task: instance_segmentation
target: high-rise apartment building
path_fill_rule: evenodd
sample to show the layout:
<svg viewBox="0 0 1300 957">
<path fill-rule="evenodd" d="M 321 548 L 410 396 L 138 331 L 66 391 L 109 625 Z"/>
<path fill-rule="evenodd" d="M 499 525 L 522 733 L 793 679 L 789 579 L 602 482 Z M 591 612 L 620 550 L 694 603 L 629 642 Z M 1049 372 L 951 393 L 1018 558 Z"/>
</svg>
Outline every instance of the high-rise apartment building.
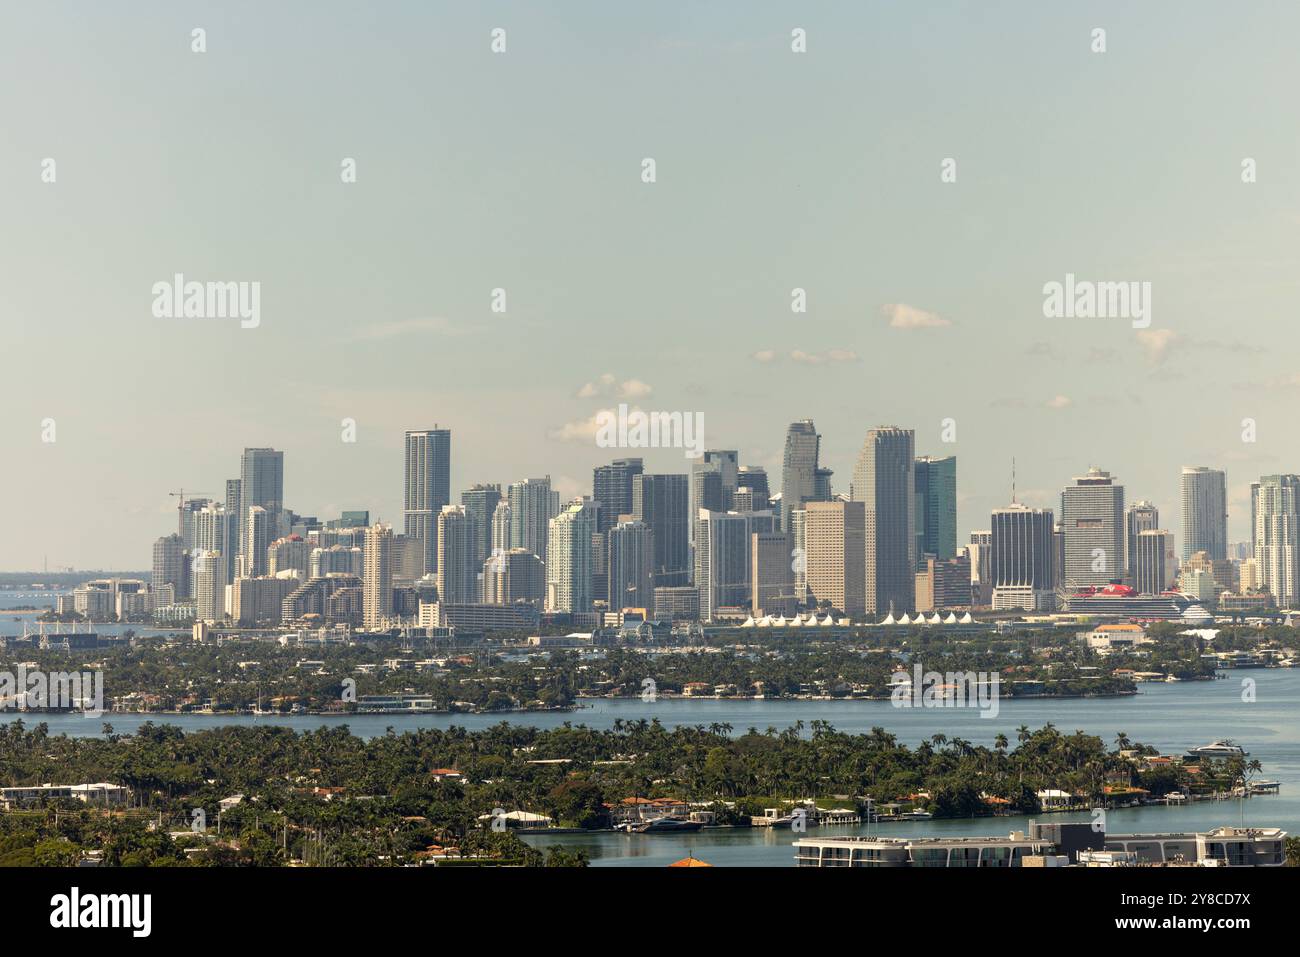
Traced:
<svg viewBox="0 0 1300 957">
<path fill-rule="evenodd" d="M 450 504 L 451 430 L 436 428 L 432 430 L 405 431 L 404 468 L 404 532 L 407 537 L 417 539 L 423 543 L 425 561 L 424 574 L 434 574 L 437 570 L 437 518 L 443 506 Z"/>
<path fill-rule="evenodd" d="M 470 529 L 471 550 L 470 563 L 476 577 L 483 564 L 492 551 L 492 523 L 496 508 L 503 499 L 500 485 L 484 484 L 477 484 L 468 490 L 462 492 L 461 501 Z"/>
<path fill-rule="evenodd" d="M 558 494 L 552 491 L 550 477 L 534 478 L 510 484 L 508 488 L 508 501 L 510 512 L 510 548 L 524 548 L 546 561 L 548 545 L 549 523 L 559 512 Z"/>
<path fill-rule="evenodd" d="M 642 474 L 634 477 L 632 518 L 644 523 L 652 530 L 655 550 L 655 587 L 686 587 L 691 577 L 689 542 L 688 476 L 684 474 Z"/>
<path fill-rule="evenodd" d="M 696 515 L 695 580 L 700 596 L 700 616 L 702 620 L 712 620 L 719 609 L 745 607 L 751 604 L 751 579 L 752 535 L 756 533 L 770 533 L 775 525 L 772 512 L 746 513 L 711 511 L 702 508 Z"/>
<path fill-rule="evenodd" d="M 364 559 L 364 572 L 362 581 L 363 597 L 363 622 L 365 627 L 373 629 L 381 627 L 393 614 L 393 571 L 392 552 L 393 534 L 391 526 L 386 524 L 376 524 L 367 529 L 365 538 Z"/>
<path fill-rule="evenodd" d="M 632 490 L 634 476 L 643 473 L 643 460 L 639 458 L 615 459 L 611 464 L 596 467 L 593 472 L 593 498 L 599 505 L 597 516 L 597 531 L 603 533 L 619 523 L 620 517 L 632 513 Z"/>
<path fill-rule="evenodd" d="M 654 574 L 655 569 L 653 532 L 645 523 L 630 519 L 613 526 L 607 533 L 607 560 L 608 606 L 610 611 L 619 611 L 625 608 L 642 608 L 649 609 L 653 607 Z"/>
<path fill-rule="evenodd" d="M 597 506 L 588 498 L 573 501 L 549 522 L 546 566 L 547 584 L 547 606 L 548 610 L 572 613 L 583 613 L 591 611 L 593 601 L 592 586 L 592 536 L 595 531 Z"/>
<path fill-rule="evenodd" d="M 437 517 L 437 568 L 436 577 L 439 601 L 445 604 L 467 604 L 478 601 L 477 570 L 482 568 L 482 563 L 474 563 L 472 536 L 475 527 L 464 506 L 445 505 Z"/>
<path fill-rule="evenodd" d="M 1182 558 L 1187 560 L 1194 552 L 1207 551 L 1212 560 L 1227 560 L 1227 536 L 1226 479 L 1224 471 L 1201 467 L 1183 467 L 1181 477 L 1182 517 Z"/>
</svg>

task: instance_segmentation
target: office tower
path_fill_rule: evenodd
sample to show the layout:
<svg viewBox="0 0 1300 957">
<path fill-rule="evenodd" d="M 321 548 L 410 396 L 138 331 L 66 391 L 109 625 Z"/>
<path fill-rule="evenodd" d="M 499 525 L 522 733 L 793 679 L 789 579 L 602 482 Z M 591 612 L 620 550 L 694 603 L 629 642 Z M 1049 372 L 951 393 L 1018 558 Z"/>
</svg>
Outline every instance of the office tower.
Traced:
<svg viewBox="0 0 1300 957">
<path fill-rule="evenodd" d="M 511 605 L 521 601 L 539 605 L 544 601 L 546 594 L 546 574 L 544 565 L 539 557 L 523 548 L 516 548 L 494 553 L 483 566 L 484 602 L 490 604 Z"/>
<path fill-rule="evenodd" d="M 955 557 L 947 559 L 938 559 L 928 554 L 918 568 L 915 579 L 916 607 L 918 612 L 936 612 L 940 610 L 969 607 L 971 602 L 971 561 L 968 549 L 961 549 Z"/>
<path fill-rule="evenodd" d="M 265 507 L 254 505 L 246 509 L 242 539 L 244 546 L 242 554 L 243 566 L 240 571 L 240 577 L 259 577 L 267 575 L 267 552 L 270 542 L 270 515 Z"/>
<path fill-rule="evenodd" d="M 625 608 L 651 608 L 653 603 L 654 575 L 655 566 L 653 532 L 645 523 L 629 519 L 610 528 L 607 534 L 607 598 L 609 611 L 619 611 Z"/>
<path fill-rule="evenodd" d="M 1157 507 L 1149 501 L 1140 501 L 1128 506 L 1125 513 L 1126 570 L 1125 577 L 1130 580 L 1134 580 L 1136 572 L 1136 559 L 1137 537 L 1142 531 L 1159 529 L 1159 515 Z"/>
<path fill-rule="evenodd" d="M 956 554 L 957 480 L 956 475 L 957 461 L 955 455 L 939 458 L 923 456 L 916 458 L 914 465 L 914 477 L 916 536 L 916 553 L 918 564 L 924 564 L 924 556 L 931 555 L 941 560 L 952 559 Z"/>
<path fill-rule="evenodd" d="M 239 493 L 239 511 L 234 514 L 247 515 L 247 509 L 253 506 L 263 507 L 269 515 L 268 529 L 277 526 L 279 513 L 284 504 L 283 481 L 283 452 L 268 448 L 245 448 L 241 458 L 241 473 Z M 246 565 L 249 558 L 247 546 L 247 525 L 245 521 L 240 521 L 239 552 L 246 556 Z M 227 487 L 228 498 L 231 491 L 229 481 Z"/>
<path fill-rule="evenodd" d="M 1201 467 L 1183 467 L 1181 477 L 1182 509 L 1182 556 L 1184 560 L 1199 551 L 1207 551 L 1212 560 L 1225 560 L 1227 556 L 1227 538 L 1226 479 L 1224 471 Z"/>
<path fill-rule="evenodd" d="M 814 477 L 814 491 L 812 500 L 819 501 L 831 501 L 833 497 L 831 478 L 832 480 L 833 470 L 824 467 L 820 467 L 815 470 Z"/>
<path fill-rule="evenodd" d="M 1086 476 L 1074 478 L 1074 483 L 1063 490 L 1061 497 L 1064 572 L 1061 583 L 1071 591 L 1087 586 L 1103 586 L 1124 576 L 1124 487 L 1115 483 L 1110 473 L 1092 466 Z"/>
<path fill-rule="evenodd" d="M 172 586 L 176 599 L 182 598 L 185 593 L 185 565 L 186 561 L 184 544 L 179 532 L 158 538 L 154 543 L 151 588 L 156 592 L 168 585 Z"/>
<path fill-rule="evenodd" d="M 993 588 L 992 569 L 992 534 L 991 530 L 971 531 L 967 551 L 970 558 L 971 572 L 971 603 L 977 607 L 986 607 L 991 605 Z"/>
<path fill-rule="evenodd" d="M 791 616 L 797 611 L 792 552 L 792 539 L 790 534 L 776 530 L 769 532 L 754 532 L 751 537 L 751 610 L 754 615 Z"/>
<path fill-rule="evenodd" d="M 869 586 L 867 568 L 868 559 L 866 528 L 867 504 L 862 501 L 814 502 L 804 505 L 805 573 L 808 605 L 815 607 L 827 605 L 851 617 L 864 615 L 867 610 L 866 590 Z M 910 593 L 912 586 L 909 580 L 907 606 L 898 608 L 900 614 L 911 607 Z M 913 573 L 909 563 L 908 570 L 909 579 Z"/>
<path fill-rule="evenodd" d="M 1169 584 L 1171 570 L 1168 565 L 1168 557 L 1173 547 L 1173 534 L 1166 530 L 1156 529 L 1142 529 L 1134 537 L 1133 568 L 1135 589 L 1141 594 L 1150 594 L 1157 595 L 1166 590 Z"/>
<path fill-rule="evenodd" d="M 992 604 L 994 609 L 1012 609 L 1041 610 L 1054 608 L 1056 580 L 1055 567 L 1054 515 L 1051 509 L 1037 509 L 1018 504 L 993 510 L 991 517 Z"/>
<path fill-rule="evenodd" d="M 864 502 L 866 535 L 866 612 L 874 614 L 889 612 L 901 615 L 914 606 L 915 526 L 914 432 L 892 426 L 869 430 L 857 462 L 851 487 L 851 500 Z"/>
<path fill-rule="evenodd" d="M 710 621 L 720 608 L 738 608 L 750 605 L 752 534 L 773 531 L 774 519 L 770 512 L 746 513 L 701 510 L 696 514 L 695 582 L 700 595 L 699 605 L 701 620 Z"/>
<path fill-rule="evenodd" d="M 787 430 L 783 460 L 781 503 L 781 531 L 791 531 L 791 514 L 805 503 L 816 498 L 816 475 L 818 467 L 820 438 L 812 420 L 801 420 L 791 424 Z"/>
<path fill-rule="evenodd" d="M 445 505 L 436 519 L 437 547 L 436 577 L 439 601 L 446 604 L 468 604 L 478 600 L 477 571 L 483 564 L 474 561 L 472 535 L 474 527 L 465 507 Z"/>
<path fill-rule="evenodd" d="M 753 510 L 761 511 L 771 509 L 771 496 L 767 474 L 764 468 L 757 466 L 742 466 L 738 469 L 737 478 L 737 489 L 748 489 L 752 492 Z"/>
<path fill-rule="evenodd" d="M 491 553 L 492 545 L 492 522 L 495 511 L 502 498 L 500 485 L 476 484 L 470 489 L 462 492 L 461 499 L 470 530 L 472 546 L 470 560 L 473 573 L 470 578 L 474 581 L 484 562 Z"/>
<path fill-rule="evenodd" d="M 424 574 L 434 574 L 437 570 L 437 518 L 443 506 L 450 504 L 451 430 L 436 428 L 432 430 L 406 431 L 404 461 L 404 531 L 407 536 L 423 542 L 425 561 Z"/>
<path fill-rule="evenodd" d="M 393 582 L 395 587 L 411 586 L 422 580 L 436 581 L 436 573 L 431 572 L 426 575 L 425 571 L 428 559 L 424 540 L 396 532 L 392 537 L 390 552 Z M 394 613 L 400 615 L 402 610 L 394 606 Z M 436 547 L 437 526 L 435 521 L 434 530 Z"/>
<path fill-rule="evenodd" d="M 593 603 L 591 540 L 595 527 L 596 506 L 590 498 L 573 501 L 549 522 L 546 566 L 547 584 L 547 606 L 549 610 L 572 613 L 590 612 Z"/>
<path fill-rule="evenodd" d="M 375 629 L 381 628 L 393 612 L 392 565 L 392 545 L 393 535 L 391 526 L 386 524 L 376 524 L 367 529 L 365 540 L 363 586 L 363 622 L 366 628 Z"/>
<path fill-rule="evenodd" d="M 556 516 L 558 509 L 558 497 L 551 489 L 550 476 L 513 483 L 508 487 L 508 500 L 510 511 L 510 548 L 524 548 L 546 561 L 550 519 Z"/>
<path fill-rule="evenodd" d="M 494 509 L 491 521 L 491 535 L 489 555 L 503 553 L 510 549 L 511 519 L 511 510 L 508 500 L 502 499 Z"/>
<path fill-rule="evenodd" d="M 643 460 L 639 458 L 615 459 L 611 464 L 597 467 L 593 471 L 593 498 L 599 505 L 597 516 L 597 531 L 604 533 L 619 522 L 621 516 L 630 515 L 632 510 L 632 488 L 634 476 L 643 473 Z"/>
<path fill-rule="evenodd" d="M 640 474 L 633 478 L 633 518 L 646 524 L 653 533 L 655 553 L 655 587 L 683 587 L 689 584 L 691 574 L 689 545 L 688 476 L 684 474 Z"/>
<path fill-rule="evenodd" d="M 225 617 L 225 563 L 221 552 L 216 550 L 199 550 L 193 559 L 196 606 L 195 617 L 201 621 L 216 621 Z"/>
<path fill-rule="evenodd" d="M 738 450 L 720 450 L 714 449 L 705 451 L 702 458 L 704 463 L 716 466 L 721 477 L 722 497 L 722 505 L 725 510 L 733 510 L 731 499 L 738 486 L 739 465 L 738 460 Z"/>
</svg>

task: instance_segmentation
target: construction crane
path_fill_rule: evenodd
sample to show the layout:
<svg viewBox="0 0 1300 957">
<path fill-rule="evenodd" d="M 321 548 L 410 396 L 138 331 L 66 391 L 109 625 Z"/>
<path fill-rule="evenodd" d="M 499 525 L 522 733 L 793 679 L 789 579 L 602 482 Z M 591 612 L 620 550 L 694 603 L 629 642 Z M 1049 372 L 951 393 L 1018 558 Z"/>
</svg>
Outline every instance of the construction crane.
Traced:
<svg viewBox="0 0 1300 957">
<path fill-rule="evenodd" d="M 186 492 L 183 488 L 173 492 L 168 492 L 169 496 L 178 498 L 178 534 L 184 536 L 184 507 L 186 499 Z M 201 492 L 191 490 L 189 494 L 191 498 L 198 495 L 206 495 L 211 493 Z"/>
</svg>

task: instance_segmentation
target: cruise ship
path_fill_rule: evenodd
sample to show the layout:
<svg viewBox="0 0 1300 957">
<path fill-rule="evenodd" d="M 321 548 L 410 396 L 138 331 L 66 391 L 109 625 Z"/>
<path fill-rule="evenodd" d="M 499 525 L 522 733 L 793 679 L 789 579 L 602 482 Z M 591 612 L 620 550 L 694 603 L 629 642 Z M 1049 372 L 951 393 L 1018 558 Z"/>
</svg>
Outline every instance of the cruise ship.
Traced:
<svg viewBox="0 0 1300 957">
<path fill-rule="evenodd" d="M 943 837 L 905 838 L 872 836 L 804 838 L 794 842 L 796 864 L 800 867 L 972 867 L 1081 866 L 1091 856 L 1107 853 L 1134 866 L 1169 866 L 1284 867 L 1286 831 L 1276 828 L 1219 827 L 1206 832 L 1135 834 L 1108 834 L 1094 830 L 1091 822 L 1039 824 L 1030 820 L 1028 833 L 1016 831 L 1004 837 Z"/>
<path fill-rule="evenodd" d="M 1070 613 L 1150 620 L 1176 621 L 1192 624 L 1202 624 L 1213 621 L 1213 616 L 1189 596 L 1176 592 L 1167 592 L 1160 594 L 1140 594 L 1132 587 L 1118 583 L 1112 583 L 1101 587 L 1088 586 L 1071 593 L 1064 598 L 1064 610 Z"/>
</svg>

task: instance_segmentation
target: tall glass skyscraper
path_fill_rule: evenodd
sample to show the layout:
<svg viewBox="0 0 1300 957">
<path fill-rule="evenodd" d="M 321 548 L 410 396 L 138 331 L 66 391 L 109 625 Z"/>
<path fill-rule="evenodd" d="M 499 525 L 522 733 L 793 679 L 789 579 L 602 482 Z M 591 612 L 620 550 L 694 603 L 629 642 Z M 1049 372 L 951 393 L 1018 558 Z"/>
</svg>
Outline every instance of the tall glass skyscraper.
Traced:
<svg viewBox="0 0 1300 957">
<path fill-rule="evenodd" d="M 915 597 L 916 540 L 915 535 L 915 484 L 914 431 L 895 427 L 883 427 L 869 430 L 857 462 L 851 487 L 851 499 L 865 504 L 865 557 L 866 571 L 865 602 L 867 614 L 893 613 L 899 616 L 913 609 Z"/>
<path fill-rule="evenodd" d="M 1124 486 L 1116 484 L 1110 473 L 1093 467 L 1086 476 L 1076 477 L 1073 484 L 1062 491 L 1063 582 L 1067 589 L 1104 585 L 1123 578 L 1125 573 L 1124 508 Z"/>
<path fill-rule="evenodd" d="M 450 429 L 436 429 L 405 432 L 404 485 L 404 532 L 407 537 L 418 539 L 422 544 L 425 558 L 424 571 L 427 575 L 437 572 L 437 518 L 444 506 L 450 504 L 450 474 L 451 436 Z"/>
<path fill-rule="evenodd" d="M 689 483 L 687 474 L 643 474 L 634 477 L 633 494 L 633 517 L 647 525 L 653 532 L 655 556 L 655 587 L 677 587 L 689 585 L 691 576 L 688 521 L 689 517 Z"/>
<path fill-rule="evenodd" d="M 957 496 L 957 461 L 955 455 L 939 458 L 924 456 L 916 458 L 914 475 L 916 536 L 916 557 L 919 566 L 927 554 L 942 560 L 950 559 L 956 556 Z"/>
<path fill-rule="evenodd" d="M 634 476 L 643 473 L 643 460 L 639 458 L 615 459 L 611 464 L 597 467 L 593 470 L 593 498 L 599 506 L 597 518 L 597 532 L 605 532 L 618 524 L 620 515 L 630 515 L 632 508 L 632 486 Z"/>
<path fill-rule="evenodd" d="M 791 531 L 791 517 L 794 511 L 801 509 L 804 503 L 815 499 L 820 439 L 812 420 L 803 420 L 792 423 L 788 428 L 784 447 L 781 499 L 781 530 L 787 532 Z"/>
<path fill-rule="evenodd" d="M 1181 477 L 1182 509 L 1182 557 L 1184 561 L 1197 551 L 1205 551 L 1213 561 L 1227 559 L 1226 494 L 1226 479 L 1224 471 L 1201 467 L 1183 467 Z"/>
</svg>

